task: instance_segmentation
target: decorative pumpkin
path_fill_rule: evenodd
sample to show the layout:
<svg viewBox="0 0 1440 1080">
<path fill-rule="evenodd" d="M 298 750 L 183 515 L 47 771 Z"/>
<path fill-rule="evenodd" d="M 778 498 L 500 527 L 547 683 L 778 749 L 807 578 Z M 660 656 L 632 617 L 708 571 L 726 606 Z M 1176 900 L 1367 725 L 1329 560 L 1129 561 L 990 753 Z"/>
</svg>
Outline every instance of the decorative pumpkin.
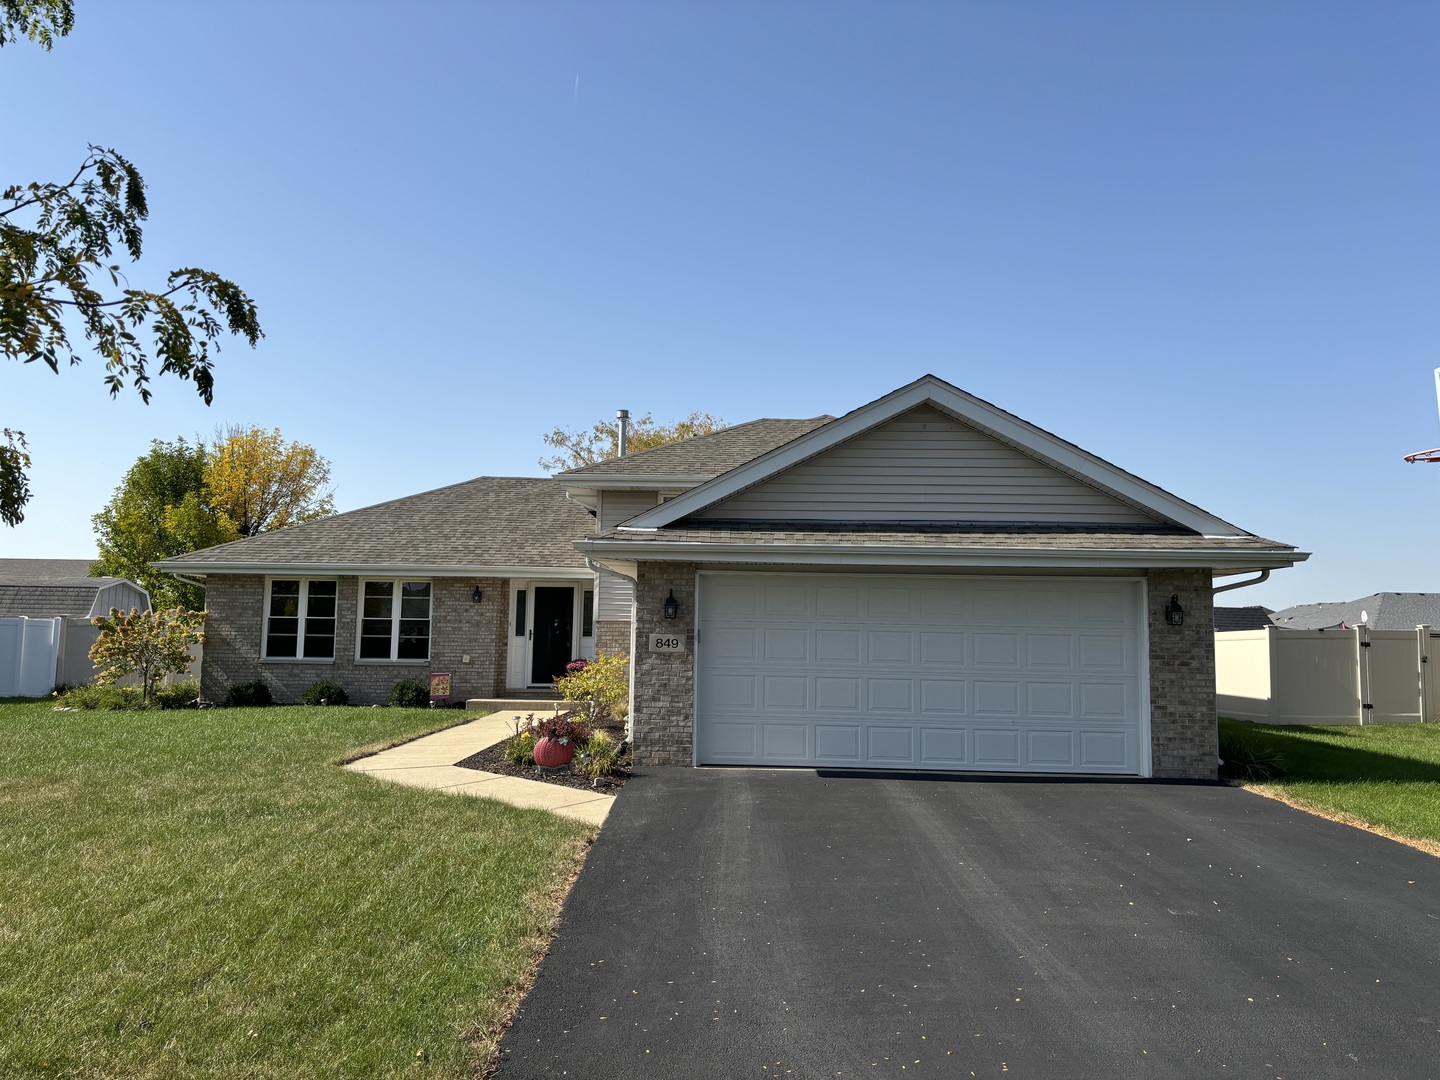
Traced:
<svg viewBox="0 0 1440 1080">
<path fill-rule="evenodd" d="M 538 740 L 534 748 L 533 757 L 536 764 L 546 768 L 559 768 L 570 763 L 574 757 L 575 749 L 574 742 L 568 739 L 562 741 L 552 736 L 547 736 Z"/>
</svg>

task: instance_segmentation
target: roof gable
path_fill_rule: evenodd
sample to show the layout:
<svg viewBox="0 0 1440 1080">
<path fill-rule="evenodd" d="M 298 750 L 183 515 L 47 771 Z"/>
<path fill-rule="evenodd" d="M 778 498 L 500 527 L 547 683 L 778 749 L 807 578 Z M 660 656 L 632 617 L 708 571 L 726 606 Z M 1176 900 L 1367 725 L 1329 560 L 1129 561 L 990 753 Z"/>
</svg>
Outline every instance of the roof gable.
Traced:
<svg viewBox="0 0 1440 1080">
<path fill-rule="evenodd" d="M 845 445 L 854 442 L 861 450 L 847 465 L 857 467 L 884 447 L 886 425 L 925 408 L 955 423 L 936 430 L 937 441 L 948 442 L 952 454 L 966 442 L 996 454 L 1004 447 L 1019 456 L 1003 460 L 1038 463 L 1044 470 L 1030 474 L 1060 498 L 1049 510 L 1062 516 L 1037 518 L 1025 512 L 1025 497 L 1016 498 L 1016 521 L 1061 521 L 1096 523 L 1085 515 L 1105 508 L 1121 517 L 1100 520 L 1166 522 L 1209 536 L 1249 535 L 1225 521 L 931 374 L 918 380 L 689 491 L 626 523 L 625 529 L 659 529 L 688 517 L 741 517 L 738 508 L 761 505 L 760 493 L 749 503 L 740 498 L 726 511 L 720 506 L 735 497 L 768 484 L 771 497 L 785 486 L 782 476 L 809 464 L 807 472 L 794 472 L 794 495 L 806 481 L 817 482 L 827 471 L 836 476 L 847 467 Z M 981 505 L 970 491 L 963 506 L 943 505 L 945 516 L 923 520 L 967 521 L 965 507 Z M 927 468 L 935 460 L 918 457 L 923 441 L 914 444 L 907 460 L 913 469 Z M 1078 499 L 1083 488 L 1088 493 L 1069 518 L 1059 508 L 1065 497 Z M 822 516 L 803 520 L 844 520 L 833 507 Z M 963 476 L 956 474 L 951 496 L 961 494 Z M 910 488 L 924 487 L 919 473 L 911 474 Z M 1011 494 L 1025 490 L 1016 477 Z M 986 512 L 993 515 L 1001 504 L 992 502 Z M 1003 518 L 988 516 L 977 520 L 997 521 Z M 938 468 L 948 459 L 941 453 Z M 908 517 L 890 520 L 922 520 Z"/>
<path fill-rule="evenodd" d="M 1161 519 L 1090 485 L 927 404 L 916 407 L 691 515 L 703 520 L 894 522 L 1157 524 Z"/>
</svg>

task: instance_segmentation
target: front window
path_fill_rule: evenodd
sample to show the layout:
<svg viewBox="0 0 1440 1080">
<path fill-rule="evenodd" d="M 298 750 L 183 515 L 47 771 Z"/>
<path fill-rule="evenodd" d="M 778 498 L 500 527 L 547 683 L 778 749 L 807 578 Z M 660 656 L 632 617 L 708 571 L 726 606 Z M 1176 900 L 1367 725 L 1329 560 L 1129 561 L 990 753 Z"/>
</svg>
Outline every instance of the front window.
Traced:
<svg viewBox="0 0 1440 1080">
<path fill-rule="evenodd" d="M 359 659 L 428 661 L 430 651 L 431 585 L 429 581 L 364 581 L 362 589 L 359 646 Z"/>
<path fill-rule="evenodd" d="M 264 654 L 266 658 L 329 660 L 334 658 L 337 582 L 333 580 L 273 579 L 270 583 L 267 603 Z"/>
</svg>

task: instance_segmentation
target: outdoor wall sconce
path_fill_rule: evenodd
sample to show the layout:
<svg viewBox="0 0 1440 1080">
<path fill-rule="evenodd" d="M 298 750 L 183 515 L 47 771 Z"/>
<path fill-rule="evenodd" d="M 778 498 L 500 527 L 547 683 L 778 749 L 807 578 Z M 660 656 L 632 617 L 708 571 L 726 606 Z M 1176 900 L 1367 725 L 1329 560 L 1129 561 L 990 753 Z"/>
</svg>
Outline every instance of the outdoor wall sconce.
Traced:
<svg viewBox="0 0 1440 1080">
<path fill-rule="evenodd" d="M 669 596 L 665 602 L 663 610 L 665 619 L 675 619 L 678 615 L 678 602 L 674 596 L 672 588 L 669 592 Z"/>
<path fill-rule="evenodd" d="M 1178 601 L 1178 594 L 1173 594 L 1164 611 L 1166 622 L 1172 626 L 1182 626 L 1184 619 L 1184 611 Z"/>
<path fill-rule="evenodd" d="M 483 598 L 483 590 L 477 585 L 474 589 L 471 596 L 472 602 L 478 604 L 482 602 Z"/>
</svg>

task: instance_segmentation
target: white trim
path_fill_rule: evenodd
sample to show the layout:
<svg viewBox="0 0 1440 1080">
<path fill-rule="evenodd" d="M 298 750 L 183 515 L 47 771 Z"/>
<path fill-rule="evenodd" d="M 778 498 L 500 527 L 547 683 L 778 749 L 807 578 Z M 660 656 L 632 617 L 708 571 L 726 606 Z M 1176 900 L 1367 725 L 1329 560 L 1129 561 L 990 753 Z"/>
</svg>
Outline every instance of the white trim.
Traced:
<svg viewBox="0 0 1440 1080">
<path fill-rule="evenodd" d="M 701 584 L 702 571 L 696 570 L 693 581 L 693 608 L 692 623 L 694 642 L 690 660 L 692 689 L 691 729 L 692 758 L 691 767 L 698 767 L 698 719 L 698 703 L 699 675 L 701 668 L 701 651 L 702 645 L 700 629 L 701 619 Z"/>
<path fill-rule="evenodd" d="M 649 512 L 631 519 L 631 527 L 642 529 L 661 528 L 795 466 L 908 411 L 927 404 L 947 412 L 955 418 L 1132 506 L 1203 534 L 1217 536 L 1244 536 L 1246 532 L 1046 431 L 1035 426 L 930 374 L 693 489 Z"/>
<path fill-rule="evenodd" d="M 1202 549 L 1076 548 L 952 547 L 920 545 L 848 546 L 829 544 L 729 544 L 677 541 L 581 540 L 575 545 L 596 563 L 655 561 L 686 561 L 816 566 L 821 565 L 922 567 L 1115 568 L 1224 568 L 1227 574 L 1288 567 L 1309 558 L 1308 552 L 1266 550 Z"/>
<path fill-rule="evenodd" d="M 358 664 L 400 664 L 404 665 L 429 664 L 433 653 L 435 613 L 435 591 L 433 581 L 427 577 L 407 576 L 390 578 L 370 575 L 357 580 L 354 662 Z M 390 653 L 388 657 L 361 657 L 365 599 L 364 586 L 369 582 L 389 583 L 395 586 L 392 598 Z M 402 617 L 403 585 L 409 583 L 423 583 L 431 588 L 428 597 L 429 611 L 427 617 L 427 651 L 425 657 L 399 658 L 398 653 Z"/>
<path fill-rule="evenodd" d="M 1139 688 L 1141 716 L 1140 775 L 1145 778 L 1153 777 L 1153 754 L 1152 703 L 1150 687 L 1151 658 L 1150 654 L 1148 578 L 1142 578 L 1139 591 L 1141 608 L 1139 623 L 1139 642 L 1142 653 L 1143 663 L 1140 668 Z"/>
<path fill-rule="evenodd" d="M 619 475 L 588 474 L 568 480 L 565 473 L 552 476 L 556 481 L 566 487 L 568 491 L 584 492 L 608 489 L 649 489 L 658 487 L 675 488 L 687 488 L 703 484 L 714 478 L 711 474 L 700 475 L 664 474 L 642 475 L 634 473 Z"/>
</svg>

